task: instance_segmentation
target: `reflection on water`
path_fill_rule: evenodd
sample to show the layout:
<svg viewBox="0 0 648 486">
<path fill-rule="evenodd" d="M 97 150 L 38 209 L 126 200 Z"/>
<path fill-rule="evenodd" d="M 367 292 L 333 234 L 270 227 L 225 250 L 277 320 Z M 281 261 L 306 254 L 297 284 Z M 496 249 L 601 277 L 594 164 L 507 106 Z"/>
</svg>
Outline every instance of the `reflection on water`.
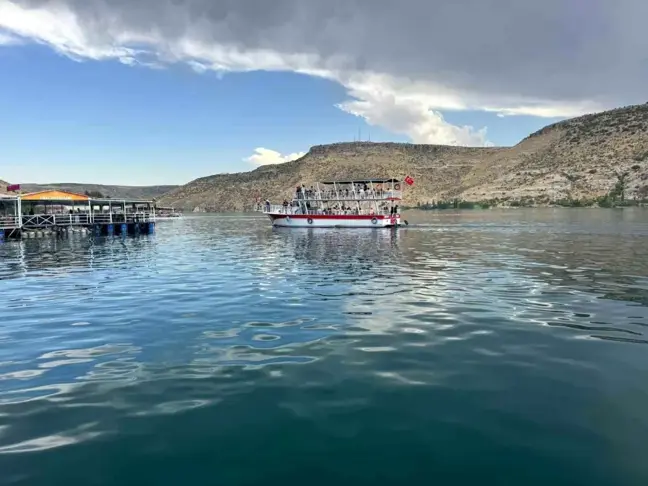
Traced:
<svg viewBox="0 0 648 486">
<path fill-rule="evenodd" d="M 641 455 L 648 430 L 646 381 L 648 377 L 648 213 L 641 211 L 569 210 L 408 213 L 409 227 L 393 230 L 275 229 L 255 214 L 190 217 L 158 224 L 158 234 L 136 238 L 31 240 L 0 245 L 0 471 L 0 484 L 124 484 L 178 484 L 190 469 L 200 484 L 259 484 L 274 480 L 359 484 L 428 484 L 431 477 L 443 484 L 475 484 L 490 476 L 500 478 L 491 484 L 648 484 L 648 469 Z"/>
</svg>

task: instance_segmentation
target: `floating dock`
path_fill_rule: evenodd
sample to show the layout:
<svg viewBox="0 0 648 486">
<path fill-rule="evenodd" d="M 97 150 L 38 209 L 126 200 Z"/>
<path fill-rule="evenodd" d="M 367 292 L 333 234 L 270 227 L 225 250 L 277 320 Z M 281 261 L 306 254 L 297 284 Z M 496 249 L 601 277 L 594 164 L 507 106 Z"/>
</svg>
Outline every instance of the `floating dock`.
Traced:
<svg viewBox="0 0 648 486">
<path fill-rule="evenodd" d="M 34 193 L 17 195 L 0 195 L 0 241 L 12 238 L 33 238 L 56 235 L 63 235 L 76 232 L 98 236 L 153 234 L 155 230 L 155 209 L 153 201 L 120 200 L 92 198 L 88 196 L 64 191 L 42 191 Z"/>
</svg>

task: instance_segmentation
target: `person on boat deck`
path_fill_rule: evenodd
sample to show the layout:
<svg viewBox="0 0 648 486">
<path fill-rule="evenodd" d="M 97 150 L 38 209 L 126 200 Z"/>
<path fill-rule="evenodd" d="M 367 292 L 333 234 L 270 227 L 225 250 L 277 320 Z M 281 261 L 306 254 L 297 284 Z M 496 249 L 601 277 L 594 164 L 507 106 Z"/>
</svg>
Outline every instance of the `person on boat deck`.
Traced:
<svg viewBox="0 0 648 486">
<path fill-rule="evenodd" d="M 266 199 L 265 202 L 266 211 L 269 212 L 270 212 L 271 205 L 269 200 Z"/>
<path fill-rule="evenodd" d="M 286 213 L 288 212 L 288 208 L 289 204 L 288 201 L 284 199 L 283 204 L 285 214 Z"/>
</svg>

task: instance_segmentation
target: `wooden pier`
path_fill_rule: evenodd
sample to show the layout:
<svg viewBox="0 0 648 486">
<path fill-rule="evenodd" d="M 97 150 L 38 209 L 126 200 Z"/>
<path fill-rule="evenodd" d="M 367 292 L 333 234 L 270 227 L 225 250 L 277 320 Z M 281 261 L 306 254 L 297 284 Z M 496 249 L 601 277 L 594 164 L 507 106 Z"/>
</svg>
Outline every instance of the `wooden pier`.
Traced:
<svg viewBox="0 0 648 486">
<path fill-rule="evenodd" d="M 153 201 L 143 201 L 98 199 L 83 195 L 62 191 L 44 191 L 19 195 L 0 195 L 0 241 L 12 238 L 31 238 L 72 233 L 90 234 L 96 236 L 130 235 L 151 234 L 155 232 L 155 210 Z"/>
</svg>

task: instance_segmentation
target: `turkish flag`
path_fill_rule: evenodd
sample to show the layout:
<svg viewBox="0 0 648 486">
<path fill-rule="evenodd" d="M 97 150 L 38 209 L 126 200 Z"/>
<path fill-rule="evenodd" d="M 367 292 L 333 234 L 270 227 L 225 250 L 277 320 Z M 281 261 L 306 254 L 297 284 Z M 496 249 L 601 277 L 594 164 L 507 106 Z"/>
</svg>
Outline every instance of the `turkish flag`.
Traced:
<svg viewBox="0 0 648 486">
<path fill-rule="evenodd" d="M 14 184 L 16 185 L 9 185 L 7 186 L 7 190 L 8 192 L 12 192 L 20 190 L 20 188 L 21 188 L 19 184 Z"/>
<path fill-rule="evenodd" d="M 407 176 L 404 180 L 409 186 L 413 185 L 414 181 L 414 179 L 409 176 Z"/>
</svg>

